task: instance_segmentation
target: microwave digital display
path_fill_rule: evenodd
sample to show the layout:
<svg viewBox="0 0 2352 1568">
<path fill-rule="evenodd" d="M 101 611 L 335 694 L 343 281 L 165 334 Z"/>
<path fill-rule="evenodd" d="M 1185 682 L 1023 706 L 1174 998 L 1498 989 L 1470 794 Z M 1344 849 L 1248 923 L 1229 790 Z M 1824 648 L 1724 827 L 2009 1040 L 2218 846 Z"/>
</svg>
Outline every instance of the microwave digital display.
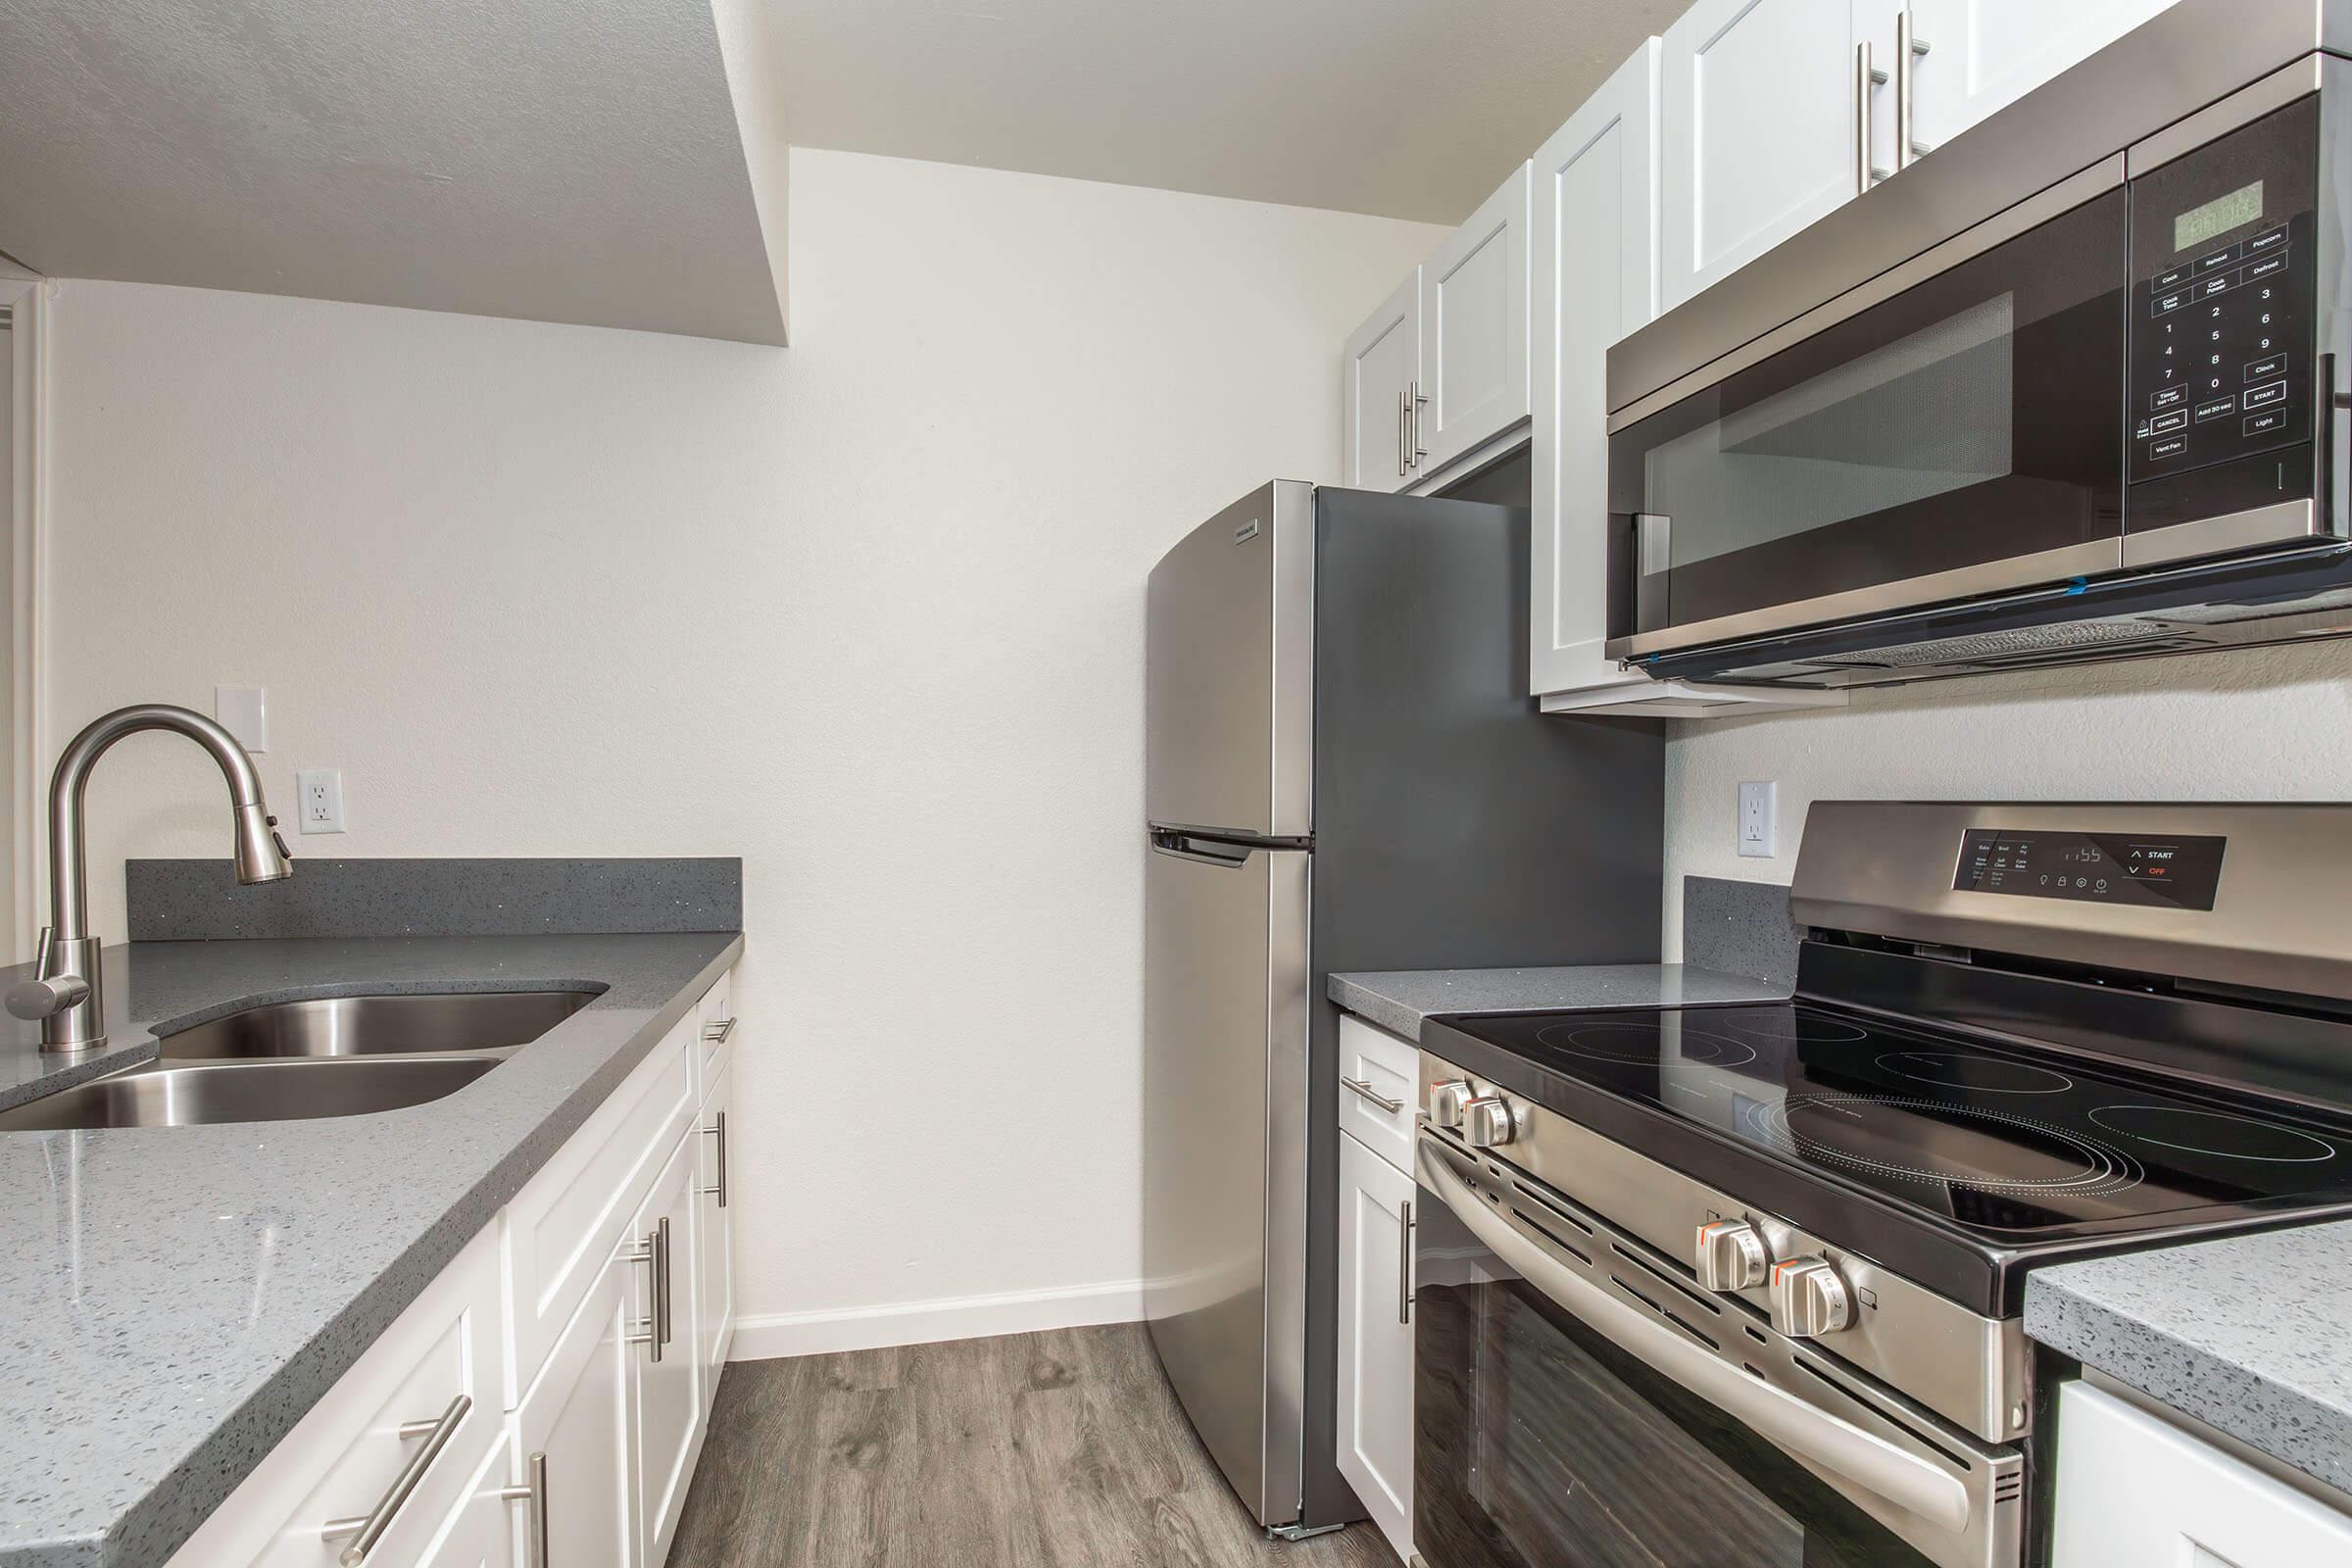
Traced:
<svg viewBox="0 0 2352 1568">
<path fill-rule="evenodd" d="M 2263 181 L 2257 180 L 2177 216 L 2174 221 L 2174 252 L 2183 252 L 2199 247 L 2216 236 L 2259 220 L 2263 214 Z"/>
<path fill-rule="evenodd" d="M 1965 831 L 1953 885 L 1955 891 L 2199 910 L 2213 909 L 2227 840 L 2219 836 L 2177 836 L 1986 829 Z"/>
</svg>

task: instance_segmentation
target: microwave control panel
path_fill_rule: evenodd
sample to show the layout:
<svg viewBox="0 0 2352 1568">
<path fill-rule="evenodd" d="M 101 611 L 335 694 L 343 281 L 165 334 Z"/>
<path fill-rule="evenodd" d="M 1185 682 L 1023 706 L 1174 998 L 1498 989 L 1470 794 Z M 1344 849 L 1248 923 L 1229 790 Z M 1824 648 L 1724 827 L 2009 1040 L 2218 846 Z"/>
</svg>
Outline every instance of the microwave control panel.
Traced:
<svg viewBox="0 0 2352 1568">
<path fill-rule="evenodd" d="M 2137 483 L 2310 441 L 2315 431 L 2317 102 L 2308 99 L 2237 130 L 2131 182 L 2133 287 L 2130 294 L 2129 480 Z"/>
</svg>

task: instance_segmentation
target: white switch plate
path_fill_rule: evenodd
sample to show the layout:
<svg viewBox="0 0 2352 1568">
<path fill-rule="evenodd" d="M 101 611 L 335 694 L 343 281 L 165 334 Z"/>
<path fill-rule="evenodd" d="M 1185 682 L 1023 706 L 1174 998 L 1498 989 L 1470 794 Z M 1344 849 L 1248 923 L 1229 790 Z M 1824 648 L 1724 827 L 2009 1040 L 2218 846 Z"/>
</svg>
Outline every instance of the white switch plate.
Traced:
<svg viewBox="0 0 2352 1568">
<path fill-rule="evenodd" d="M 1742 858 L 1774 858 L 1777 827 L 1777 783 L 1773 781 L 1743 781 L 1739 786 L 1738 853 Z"/>
<path fill-rule="evenodd" d="M 342 833 L 346 831 L 341 776 L 339 770 L 306 770 L 298 772 L 299 829 L 303 834 L 325 833 Z"/>
<path fill-rule="evenodd" d="M 215 690 L 216 719 L 250 753 L 264 753 L 268 746 L 266 689 L 258 686 L 217 685 Z"/>
</svg>

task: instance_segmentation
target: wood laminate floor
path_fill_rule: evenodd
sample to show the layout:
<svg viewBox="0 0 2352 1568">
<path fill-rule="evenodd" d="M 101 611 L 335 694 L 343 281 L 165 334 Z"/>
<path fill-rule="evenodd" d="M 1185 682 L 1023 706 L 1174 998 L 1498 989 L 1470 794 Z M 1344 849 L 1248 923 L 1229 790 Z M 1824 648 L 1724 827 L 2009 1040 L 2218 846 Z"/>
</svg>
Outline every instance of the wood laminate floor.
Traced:
<svg viewBox="0 0 2352 1568">
<path fill-rule="evenodd" d="M 1396 1568 L 1396 1557 L 1369 1524 L 1299 1543 L 1269 1543 L 1229 1489 L 1179 1408 L 1141 1325 L 1116 1325 L 824 1356 L 735 1363 L 726 1369 L 669 1561 L 670 1568 Z"/>
</svg>

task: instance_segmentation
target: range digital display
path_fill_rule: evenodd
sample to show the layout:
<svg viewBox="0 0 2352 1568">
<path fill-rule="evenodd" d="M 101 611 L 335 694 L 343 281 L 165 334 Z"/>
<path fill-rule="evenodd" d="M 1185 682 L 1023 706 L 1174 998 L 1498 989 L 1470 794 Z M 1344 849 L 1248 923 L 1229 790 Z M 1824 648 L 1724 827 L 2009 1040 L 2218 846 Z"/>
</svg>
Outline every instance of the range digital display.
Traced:
<svg viewBox="0 0 2352 1568">
<path fill-rule="evenodd" d="M 1954 882 L 1955 891 L 2201 910 L 2214 908 L 2227 840 L 2220 836 L 2173 836 L 1990 829 L 1965 831 Z"/>
</svg>

